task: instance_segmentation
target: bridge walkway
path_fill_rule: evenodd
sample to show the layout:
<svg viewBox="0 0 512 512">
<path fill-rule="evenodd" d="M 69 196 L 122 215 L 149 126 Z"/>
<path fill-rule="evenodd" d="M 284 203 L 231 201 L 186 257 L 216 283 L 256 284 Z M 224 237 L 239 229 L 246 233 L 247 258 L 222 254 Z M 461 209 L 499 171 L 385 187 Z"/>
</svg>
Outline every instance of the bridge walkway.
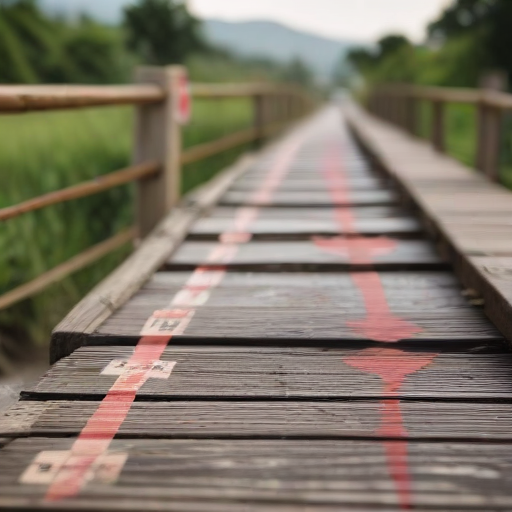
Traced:
<svg viewBox="0 0 512 512">
<path fill-rule="evenodd" d="M 413 209 L 406 187 L 379 169 L 357 143 L 338 107 L 330 107 L 301 124 L 250 162 L 221 196 L 216 206 L 190 228 L 187 238 L 136 293 L 80 340 L 77 350 L 68 349 L 58 329 L 53 338 L 58 361 L 0 421 L 0 510 L 162 511 L 295 511 L 502 510 L 512 510 L 512 357 L 499 330 L 484 315 L 481 298 L 458 281 L 445 254 L 429 239 L 421 212 Z"/>
</svg>

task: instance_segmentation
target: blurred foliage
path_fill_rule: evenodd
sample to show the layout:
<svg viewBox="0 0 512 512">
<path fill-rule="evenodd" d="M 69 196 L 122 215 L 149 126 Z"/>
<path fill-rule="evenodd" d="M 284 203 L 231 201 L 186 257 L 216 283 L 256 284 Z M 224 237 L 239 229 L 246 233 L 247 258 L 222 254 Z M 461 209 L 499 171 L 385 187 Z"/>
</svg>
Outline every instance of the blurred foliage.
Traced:
<svg viewBox="0 0 512 512">
<path fill-rule="evenodd" d="M 66 83 L 78 82 L 85 83 L 106 83 L 124 81 L 128 78 L 135 59 L 126 51 L 122 32 L 118 29 L 102 25 L 85 16 L 71 23 L 63 19 L 49 17 L 39 9 L 35 0 L 0 0 L 0 82 L 9 83 L 35 83 L 39 82 Z"/>
<path fill-rule="evenodd" d="M 512 30 L 512 2 L 508 0 L 454 0 L 428 27 L 428 35 L 425 45 L 415 45 L 399 34 L 390 35 L 381 39 L 374 48 L 356 48 L 350 51 L 348 57 L 349 62 L 363 76 L 367 83 L 392 83 L 400 82 L 444 86 L 477 87 L 481 78 L 489 72 L 499 70 L 506 73 L 511 84 L 512 72 Z"/>
<path fill-rule="evenodd" d="M 182 64 L 187 56 L 195 52 L 203 51 L 208 47 L 201 37 L 199 20 L 192 16 L 184 3 L 173 0 L 141 0 L 136 4 L 132 4 L 125 8 L 124 15 L 124 24 L 126 28 L 128 37 L 128 47 L 141 56 L 144 62 L 154 65 L 177 64 Z"/>
<path fill-rule="evenodd" d="M 483 78 L 493 76 L 507 76 L 509 88 L 512 84 L 512 0 L 454 0 L 427 28 L 427 38 L 424 44 L 418 45 L 412 43 L 402 36 L 394 34 L 381 39 L 374 48 L 355 48 L 348 55 L 349 61 L 363 79 L 366 86 L 359 94 L 364 98 L 368 88 L 378 83 L 406 83 L 452 87 L 480 87 Z M 448 104 L 446 118 L 447 150 L 449 154 L 471 166 L 475 163 L 476 129 L 477 114 L 474 107 Z M 512 188 L 512 124 L 507 114 L 504 126 L 502 152 L 500 156 L 502 181 Z M 420 120 L 418 131 L 421 136 L 428 137 L 431 113 L 431 105 L 422 102 L 420 106 Z"/>
</svg>

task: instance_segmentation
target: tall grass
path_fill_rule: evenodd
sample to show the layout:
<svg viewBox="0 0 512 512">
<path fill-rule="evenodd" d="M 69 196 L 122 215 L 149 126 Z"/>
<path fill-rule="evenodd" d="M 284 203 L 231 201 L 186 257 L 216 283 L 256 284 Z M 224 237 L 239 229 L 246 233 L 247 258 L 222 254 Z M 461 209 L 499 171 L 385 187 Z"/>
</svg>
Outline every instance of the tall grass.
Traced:
<svg viewBox="0 0 512 512">
<path fill-rule="evenodd" d="M 459 104 L 447 104 L 445 116 L 446 153 L 472 168 L 475 168 L 476 162 L 477 138 L 477 108 L 471 105 Z M 512 117 L 508 114 L 504 119 L 499 162 L 500 180 L 506 186 L 512 189 Z M 417 130 L 419 136 L 428 139 L 431 132 L 432 110 L 429 102 L 424 101 L 419 103 L 419 120 Z"/>
<path fill-rule="evenodd" d="M 0 208 L 44 193 L 59 189 L 121 168 L 129 164 L 132 145 L 134 111 L 129 108 L 106 108 L 64 112 L 30 114 L 0 117 Z M 24 283 L 133 223 L 133 185 L 127 185 L 90 197 L 47 208 L 0 224 L 0 294 Z M 38 295 L 0 313 L 0 350 L 11 352 L 29 344 L 47 343 L 51 330 L 81 297 L 128 255 L 132 248 L 126 247 L 106 257 L 99 262 L 51 287 Z M 205 142 L 250 125 L 252 114 L 250 100 L 224 100 L 217 102 L 203 100 L 194 105 L 193 123 L 184 130 L 184 147 Z M 188 191 L 211 177 L 236 157 L 244 147 L 183 168 L 183 192 Z"/>
</svg>

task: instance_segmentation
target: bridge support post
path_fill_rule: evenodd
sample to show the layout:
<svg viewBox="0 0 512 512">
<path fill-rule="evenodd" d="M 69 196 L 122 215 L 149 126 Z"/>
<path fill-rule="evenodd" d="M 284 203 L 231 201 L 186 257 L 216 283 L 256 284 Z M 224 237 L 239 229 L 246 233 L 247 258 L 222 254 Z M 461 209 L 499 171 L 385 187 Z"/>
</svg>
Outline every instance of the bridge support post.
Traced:
<svg viewBox="0 0 512 512">
<path fill-rule="evenodd" d="M 142 105 L 137 108 L 136 119 L 134 153 L 133 159 L 135 163 L 154 161 L 161 163 L 161 173 L 156 177 L 139 181 L 137 188 L 137 224 L 140 238 L 147 236 L 158 223 L 177 203 L 181 194 L 181 129 L 177 119 L 176 108 L 177 95 L 185 69 L 179 65 L 168 67 L 144 67 L 137 69 L 135 79 L 137 83 L 149 83 L 159 85 L 166 93 L 166 98 L 162 103 Z"/>
</svg>

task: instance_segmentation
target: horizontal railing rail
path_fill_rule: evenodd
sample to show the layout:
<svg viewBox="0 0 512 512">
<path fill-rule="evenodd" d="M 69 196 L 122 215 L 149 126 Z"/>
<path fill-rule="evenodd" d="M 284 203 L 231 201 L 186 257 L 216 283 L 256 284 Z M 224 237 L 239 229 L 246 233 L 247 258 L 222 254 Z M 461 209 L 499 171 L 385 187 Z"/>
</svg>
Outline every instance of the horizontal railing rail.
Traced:
<svg viewBox="0 0 512 512">
<path fill-rule="evenodd" d="M 15 86 L 0 86 L 0 113 L 9 113 L 82 108 L 99 106 L 120 105 L 131 105 L 156 103 L 164 101 L 166 94 L 160 87 L 152 85 L 97 86 L 61 86 L 57 85 L 53 86 Z"/>
<path fill-rule="evenodd" d="M 133 240 L 147 236 L 156 225 L 180 200 L 182 166 L 193 163 L 245 144 L 257 141 L 275 132 L 310 111 L 315 102 L 299 87 L 271 84 L 190 84 L 190 94 L 193 99 L 212 100 L 230 98 L 249 98 L 253 103 L 253 126 L 186 149 L 182 148 L 182 130 L 177 108 L 183 94 L 185 70 L 178 65 L 165 68 L 141 68 L 137 73 L 136 83 L 132 85 L 109 86 L 13 85 L 0 86 L 0 114 L 21 114 L 31 112 L 125 105 L 135 106 L 137 110 L 133 165 L 60 190 L 55 191 L 0 209 L 0 223 L 57 204 L 93 195 L 132 182 L 137 184 L 137 206 L 136 225 L 87 250 L 30 281 L 0 296 L 0 311 L 34 295 L 50 285 L 95 262 Z"/>
<path fill-rule="evenodd" d="M 512 94 L 486 89 L 477 89 L 438 87 L 429 87 L 397 84 L 377 86 L 372 90 L 368 99 L 368 108 L 373 114 L 402 128 L 415 135 L 418 128 L 418 102 L 423 101 L 430 102 L 432 110 L 430 132 L 430 139 L 434 147 L 441 152 L 446 152 L 446 105 L 450 103 L 467 104 L 476 106 L 477 126 L 476 155 L 474 164 L 476 168 L 486 174 L 488 178 L 496 182 L 500 182 L 500 151 L 501 147 L 504 113 L 512 108 Z"/>
<path fill-rule="evenodd" d="M 57 191 L 42 195 L 6 208 L 0 208 L 0 221 L 8 220 L 26 213 L 38 210 L 53 205 L 96 194 L 118 186 L 152 176 L 157 175 L 160 171 L 160 164 L 156 162 L 148 162 L 150 163 L 132 166 L 122 170 L 99 176 L 93 180 L 86 181 Z"/>
</svg>

